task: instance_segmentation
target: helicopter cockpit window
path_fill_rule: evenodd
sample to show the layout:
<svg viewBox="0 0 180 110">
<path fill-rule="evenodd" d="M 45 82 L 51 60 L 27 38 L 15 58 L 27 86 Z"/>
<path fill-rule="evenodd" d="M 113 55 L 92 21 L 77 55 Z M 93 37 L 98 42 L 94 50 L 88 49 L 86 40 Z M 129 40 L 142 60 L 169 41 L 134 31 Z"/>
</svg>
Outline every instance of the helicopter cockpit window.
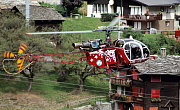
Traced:
<svg viewBox="0 0 180 110">
<path fill-rule="evenodd" d="M 130 45 L 128 44 L 126 44 L 124 50 L 125 48 L 125 52 L 128 58 L 130 59 Z"/>
<path fill-rule="evenodd" d="M 140 58 L 142 58 L 142 55 L 141 50 L 139 46 L 140 45 L 134 44 L 136 43 L 132 43 L 130 44 L 131 52 L 131 58 L 129 59 L 134 60 Z"/>
<path fill-rule="evenodd" d="M 118 47 L 122 48 L 124 44 L 124 41 L 122 40 L 116 40 L 114 43 L 115 46 Z"/>
<path fill-rule="evenodd" d="M 148 48 L 143 48 L 143 52 L 144 58 L 146 58 L 150 56 L 150 52 L 149 52 Z"/>
<path fill-rule="evenodd" d="M 149 50 L 146 45 L 139 41 L 135 41 L 139 43 L 140 43 L 143 49 L 143 54 L 145 59 L 146 58 L 150 56 L 150 54 Z"/>
</svg>

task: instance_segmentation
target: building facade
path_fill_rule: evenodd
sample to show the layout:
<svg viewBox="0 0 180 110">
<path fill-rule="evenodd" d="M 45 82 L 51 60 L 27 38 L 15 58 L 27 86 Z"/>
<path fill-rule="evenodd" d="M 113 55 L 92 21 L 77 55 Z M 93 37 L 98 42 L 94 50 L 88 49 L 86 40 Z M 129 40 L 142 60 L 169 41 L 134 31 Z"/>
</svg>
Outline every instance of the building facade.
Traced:
<svg viewBox="0 0 180 110">
<path fill-rule="evenodd" d="M 114 13 L 114 7 L 113 9 L 114 0 L 94 0 L 90 1 L 92 0 L 87 0 L 87 5 L 88 3 L 87 8 L 87 17 L 95 17 L 100 18 L 101 16 L 101 14 L 106 13 Z"/>
<path fill-rule="evenodd" d="M 175 30 L 179 28 L 179 22 L 180 8 L 180 4 L 179 6 L 180 1 L 176 0 L 160 0 L 156 1 L 152 0 L 96 0 L 90 1 L 92 0 L 86 0 L 88 1 L 87 12 L 88 13 L 87 16 L 90 17 L 101 17 L 101 14 L 106 13 L 116 13 L 120 12 L 120 13 L 123 17 L 123 19 L 127 21 L 127 25 L 129 25 L 136 29 L 142 30 L 146 30 L 152 28 L 154 28 L 158 30 Z"/>
<path fill-rule="evenodd" d="M 113 90 L 112 93 L 111 98 L 114 103 L 115 107 L 113 108 L 116 110 L 179 110 L 180 108 L 180 75 L 179 77 L 180 72 L 179 67 L 180 69 L 180 56 L 168 56 L 164 57 L 160 57 L 155 60 L 149 60 L 143 63 L 137 64 L 135 66 L 134 71 L 129 71 L 132 76 L 120 78 L 121 79 L 112 79 L 112 82 L 111 80 Z M 120 76 L 124 76 L 123 72 L 122 71 Z"/>
</svg>

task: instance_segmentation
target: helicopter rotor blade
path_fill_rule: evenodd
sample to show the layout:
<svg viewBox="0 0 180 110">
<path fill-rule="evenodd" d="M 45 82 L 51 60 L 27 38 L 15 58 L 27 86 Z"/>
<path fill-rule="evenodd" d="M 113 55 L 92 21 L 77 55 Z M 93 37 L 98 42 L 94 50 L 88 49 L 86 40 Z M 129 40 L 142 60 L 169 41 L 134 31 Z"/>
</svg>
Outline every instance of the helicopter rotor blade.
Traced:
<svg viewBox="0 0 180 110">
<path fill-rule="evenodd" d="M 63 34 L 76 33 L 91 33 L 95 31 L 91 30 L 88 30 L 86 31 L 69 31 L 55 32 L 38 32 L 30 33 L 26 33 L 24 34 L 31 35 L 38 35 L 51 34 Z"/>
<path fill-rule="evenodd" d="M 25 49 L 26 51 L 27 45 L 25 42 L 21 42 L 21 44 L 19 48 L 18 54 L 20 54 L 24 53 Z"/>
<path fill-rule="evenodd" d="M 117 24 L 115 23 L 119 23 L 118 22 L 120 18 L 121 17 L 116 17 L 110 22 L 109 27 L 112 27 Z"/>
</svg>

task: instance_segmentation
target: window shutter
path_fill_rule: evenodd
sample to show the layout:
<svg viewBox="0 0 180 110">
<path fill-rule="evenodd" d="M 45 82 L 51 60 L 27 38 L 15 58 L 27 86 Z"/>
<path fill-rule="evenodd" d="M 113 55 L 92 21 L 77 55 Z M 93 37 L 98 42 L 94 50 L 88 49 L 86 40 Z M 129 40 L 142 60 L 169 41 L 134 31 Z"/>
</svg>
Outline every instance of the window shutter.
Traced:
<svg viewBox="0 0 180 110">
<path fill-rule="evenodd" d="M 137 87 L 133 87 L 133 96 L 137 96 L 138 88 Z"/>
<path fill-rule="evenodd" d="M 160 98 L 160 89 L 151 89 L 151 98 Z"/>
<path fill-rule="evenodd" d="M 161 76 L 151 76 L 151 82 L 161 82 Z"/>
<path fill-rule="evenodd" d="M 156 89 L 156 98 L 160 98 L 160 89 Z"/>
<path fill-rule="evenodd" d="M 142 92 L 141 90 L 142 93 L 143 98 L 144 96 L 144 88 L 142 88 Z"/>
<path fill-rule="evenodd" d="M 143 107 L 141 106 L 134 106 L 134 110 L 143 110 Z"/>
<path fill-rule="evenodd" d="M 120 76 L 126 76 L 127 72 L 126 74 L 126 71 L 120 71 Z M 120 77 L 120 79 L 126 79 L 126 77 Z"/>
<path fill-rule="evenodd" d="M 149 110 L 158 110 L 158 107 L 150 107 Z"/>
</svg>

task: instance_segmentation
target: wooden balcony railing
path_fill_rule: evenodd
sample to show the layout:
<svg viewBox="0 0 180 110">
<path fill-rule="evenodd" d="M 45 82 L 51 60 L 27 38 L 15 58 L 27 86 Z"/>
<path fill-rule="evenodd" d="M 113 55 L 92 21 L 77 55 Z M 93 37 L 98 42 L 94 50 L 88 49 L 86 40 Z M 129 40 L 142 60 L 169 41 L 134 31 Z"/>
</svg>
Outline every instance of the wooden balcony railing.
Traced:
<svg viewBox="0 0 180 110">
<path fill-rule="evenodd" d="M 133 96 L 120 95 L 114 94 L 111 96 L 111 98 L 120 102 L 127 102 L 125 103 L 133 102 Z"/>
<path fill-rule="evenodd" d="M 162 14 L 158 14 L 156 15 L 151 15 L 147 16 L 143 15 L 126 15 L 122 18 L 126 20 L 139 21 L 149 21 L 158 20 L 162 20 Z"/>
<path fill-rule="evenodd" d="M 111 79 L 111 83 L 113 84 L 125 86 L 130 86 L 132 81 L 133 80 L 129 80 L 119 79 Z"/>
</svg>

